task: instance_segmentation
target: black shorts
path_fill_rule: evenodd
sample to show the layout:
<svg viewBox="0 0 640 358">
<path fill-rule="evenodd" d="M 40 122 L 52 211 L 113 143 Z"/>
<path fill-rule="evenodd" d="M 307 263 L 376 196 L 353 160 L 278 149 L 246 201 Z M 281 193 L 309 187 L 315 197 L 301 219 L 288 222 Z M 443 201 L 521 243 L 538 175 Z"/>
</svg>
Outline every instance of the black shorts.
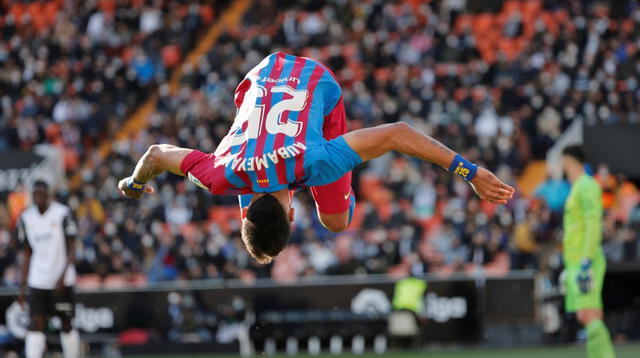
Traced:
<svg viewBox="0 0 640 358">
<path fill-rule="evenodd" d="M 28 303 L 31 315 L 57 316 L 61 319 L 71 319 L 74 317 L 75 309 L 75 297 L 73 287 L 66 286 L 58 293 L 56 293 L 52 290 L 44 290 L 29 287 Z"/>
</svg>

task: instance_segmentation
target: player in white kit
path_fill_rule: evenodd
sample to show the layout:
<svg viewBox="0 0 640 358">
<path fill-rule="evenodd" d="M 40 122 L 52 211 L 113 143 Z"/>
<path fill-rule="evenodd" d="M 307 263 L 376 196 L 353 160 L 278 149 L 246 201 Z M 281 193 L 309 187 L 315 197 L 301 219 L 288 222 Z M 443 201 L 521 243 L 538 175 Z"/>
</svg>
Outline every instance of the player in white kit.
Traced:
<svg viewBox="0 0 640 358">
<path fill-rule="evenodd" d="M 78 358 L 80 347 L 79 335 L 72 325 L 74 314 L 74 289 L 76 274 L 74 265 L 75 257 L 75 238 L 77 234 L 77 228 L 70 209 L 65 205 L 51 200 L 48 183 L 38 181 L 33 184 L 33 205 L 24 210 L 18 222 L 18 238 L 23 254 L 22 281 L 20 289 L 19 302 L 23 304 L 25 295 L 25 286 L 28 286 L 28 300 L 31 322 L 25 341 L 25 358 L 41 358 L 46 348 L 46 330 L 48 319 L 52 316 L 58 316 L 62 322 L 61 341 L 64 358 Z"/>
</svg>

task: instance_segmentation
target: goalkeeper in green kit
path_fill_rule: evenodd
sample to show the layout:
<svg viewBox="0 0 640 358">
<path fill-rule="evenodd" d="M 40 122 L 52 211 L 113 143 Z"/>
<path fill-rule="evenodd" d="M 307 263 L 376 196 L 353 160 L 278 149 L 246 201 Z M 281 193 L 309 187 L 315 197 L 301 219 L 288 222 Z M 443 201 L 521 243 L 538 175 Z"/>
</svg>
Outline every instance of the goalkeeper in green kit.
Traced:
<svg viewBox="0 0 640 358">
<path fill-rule="evenodd" d="M 565 286 L 566 290 L 565 307 L 567 312 L 576 312 L 578 321 L 586 328 L 587 336 L 586 349 L 588 358 L 614 358 L 615 354 L 609 332 L 603 321 L 602 299 L 601 295 L 606 267 L 606 262 L 601 245 L 602 233 L 602 191 L 597 181 L 587 174 L 584 169 L 585 159 L 584 149 L 580 146 L 568 146 L 563 150 L 562 164 L 565 172 L 572 185 L 571 191 L 565 205 L 564 222 L 563 256 L 565 268 Z"/>
</svg>

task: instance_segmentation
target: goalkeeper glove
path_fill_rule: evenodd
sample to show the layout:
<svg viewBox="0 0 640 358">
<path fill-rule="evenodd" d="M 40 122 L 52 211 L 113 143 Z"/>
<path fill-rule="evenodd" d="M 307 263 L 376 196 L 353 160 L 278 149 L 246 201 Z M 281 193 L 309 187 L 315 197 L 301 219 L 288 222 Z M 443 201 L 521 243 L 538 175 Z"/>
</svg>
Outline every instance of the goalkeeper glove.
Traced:
<svg viewBox="0 0 640 358">
<path fill-rule="evenodd" d="M 591 268 L 592 262 L 590 259 L 586 258 L 582 260 L 580 270 L 577 276 L 577 281 L 581 292 L 584 294 L 588 293 L 591 289 L 592 285 L 592 272 Z"/>
</svg>

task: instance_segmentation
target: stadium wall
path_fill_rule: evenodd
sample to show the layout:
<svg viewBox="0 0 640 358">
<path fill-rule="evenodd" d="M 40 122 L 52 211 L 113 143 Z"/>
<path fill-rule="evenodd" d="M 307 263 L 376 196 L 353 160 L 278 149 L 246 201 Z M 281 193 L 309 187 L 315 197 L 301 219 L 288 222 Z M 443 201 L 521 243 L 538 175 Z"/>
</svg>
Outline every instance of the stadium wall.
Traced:
<svg viewBox="0 0 640 358">
<path fill-rule="evenodd" d="M 632 178 L 640 179 L 640 124 L 623 123 L 615 124 L 606 124 L 584 125 L 584 143 L 586 148 L 588 148 L 587 157 L 588 161 L 594 166 L 601 164 L 608 164 L 612 173 L 623 173 Z"/>
<path fill-rule="evenodd" d="M 120 342 L 123 351 L 152 353 L 158 350 L 166 352 L 165 345 L 172 344 L 174 348 L 186 345 L 201 346 L 206 351 L 215 345 L 218 352 L 237 350 L 237 339 L 242 331 L 246 331 L 256 349 L 263 350 L 267 340 L 271 339 L 279 350 L 283 349 L 289 336 L 305 343 L 311 336 L 319 337 L 322 348 L 327 348 L 332 336 L 338 336 L 347 342 L 355 336 L 363 337 L 368 346 L 372 346 L 373 338 L 387 335 L 387 319 L 391 310 L 395 281 L 385 276 L 341 276 L 320 278 L 284 286 L 267 280 L 248 285 L 239 281 L 174 283 L 159 284 L 151 287 L 128 290 L 80 290 L 77 295 L 76 322 L 87 341 Z M 528 273 L 512 273 L 506 277 L 479 280 L 466 275 L 454 275 L 446 279 L 427 276 L 428 287 L 425 293 L 423 309 L 416 314 L 422 326 L 421 343 L 481 344 L 483 340 L 485 325 L 492 322 L 534 324 L 536 310 L 534 274 Z M 0 317 L 0 325 L 5 325 L 12 334 L 19 338 L 26 332 L 27 316 L 13 304 L 15 291 L 0 291 L 0 311 L 7 313 Z"/>
</svg>

